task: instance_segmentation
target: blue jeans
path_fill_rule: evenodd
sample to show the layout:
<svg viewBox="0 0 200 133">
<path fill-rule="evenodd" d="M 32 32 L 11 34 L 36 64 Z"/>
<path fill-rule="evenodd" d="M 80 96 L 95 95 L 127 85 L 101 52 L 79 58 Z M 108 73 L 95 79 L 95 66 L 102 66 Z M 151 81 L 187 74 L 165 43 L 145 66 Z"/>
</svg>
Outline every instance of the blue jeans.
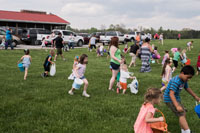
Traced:
<svg viewBox="0 0 200 133">
<path fill-rule="evenodd" d="M 71 46 L 73 50 L 74 48 L 74 42 L 69 42 L 68 44 L 70 50 Z"/>
<path fill-rule="evenodd" d="M 5 50 L 6 49 L 7 51 L 9 44 L 12 50 L 14 49 L 12 44 L 12 40 L 6 40 Z"/>
</svg>

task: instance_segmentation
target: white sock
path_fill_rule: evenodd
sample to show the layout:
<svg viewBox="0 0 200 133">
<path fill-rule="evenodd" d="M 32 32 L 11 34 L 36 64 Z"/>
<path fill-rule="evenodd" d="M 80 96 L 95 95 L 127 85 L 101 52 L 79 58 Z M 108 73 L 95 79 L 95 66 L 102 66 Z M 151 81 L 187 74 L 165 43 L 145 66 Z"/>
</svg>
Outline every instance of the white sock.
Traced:
<svg viewBox="0 0 200 133">
<path fill-rule="evenodd" d="M 190 129 L 188 129 L 184 131 L 186 132 L 184 133 L 190 133 L 191 132 Z"/>
<path fill-rule="evenodd" d="M 181 133 L 185 133 L 185 130 L 183 129 L 181 129 Z"/>
</svg>

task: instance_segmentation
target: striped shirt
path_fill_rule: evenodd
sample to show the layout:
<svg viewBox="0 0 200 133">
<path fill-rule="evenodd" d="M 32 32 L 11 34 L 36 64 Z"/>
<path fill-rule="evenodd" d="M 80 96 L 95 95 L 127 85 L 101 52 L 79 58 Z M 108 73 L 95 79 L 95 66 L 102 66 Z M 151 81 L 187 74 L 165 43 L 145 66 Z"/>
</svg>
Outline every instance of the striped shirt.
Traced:
<svg viewBox="0 0 200 133">
<path fill-rule="evenodd" d="M 174 77 L 173 77 L 168 84 L 168 85 L 164 93 L 164 102 L 172 102 L 171 98 L 170 97 L 170 90 L 174 91 L 175 93 L 175 97 L 178 102 L 181 102 L 181 100 L 179 95 L 181 91 L 183 88 L 187 89 L 188 87 L 188 83 L 181 80 L 179 76 L 178 75 Z"/>
</svg>

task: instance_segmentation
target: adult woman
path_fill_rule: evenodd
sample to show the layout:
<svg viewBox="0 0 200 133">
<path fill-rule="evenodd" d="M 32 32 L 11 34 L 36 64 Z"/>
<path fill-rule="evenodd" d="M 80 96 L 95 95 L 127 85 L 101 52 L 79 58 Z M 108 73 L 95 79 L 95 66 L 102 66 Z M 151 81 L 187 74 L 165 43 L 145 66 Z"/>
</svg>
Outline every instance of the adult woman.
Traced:
<svg viewBox="0 0 200 133">
<path fill-rule="evenodd" d="M 110 64 L 112 68 L 112 77 L 111 77 L 109 86 L 109 90 L 112 90 L 112 88 L 116 78 L 119 71 L 120 65 L 122 63 L 121 56 L 121 51 L 118 46 L 119 45 L 118 43 L 118 39 L 117 37 L 113 37 L 111 38 L 110 47 L 110 55 L 111 57 Z"/>
<path fill-rule="evenodd" d="M 141 55 L 141 59 L 142 63 L 141 70 L 139 71 L 144 72 L 150 72 L 151 70 L 150 63 L 150 59 L 152 51 L 152 48 L 150 44 L 150 40 L 151 39 L 147 38 L 146 37 L 145 42 L 142 46 L 140 50 Z"/>
</svg>

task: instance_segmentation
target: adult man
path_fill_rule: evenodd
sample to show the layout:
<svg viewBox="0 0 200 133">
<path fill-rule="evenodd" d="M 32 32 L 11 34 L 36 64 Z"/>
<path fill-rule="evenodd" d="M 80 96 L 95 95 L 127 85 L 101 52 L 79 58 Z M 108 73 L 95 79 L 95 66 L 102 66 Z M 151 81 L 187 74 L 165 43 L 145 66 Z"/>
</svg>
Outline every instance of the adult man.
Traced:
<svg viewBox="0 0 200 133">
<path fill-rule="evenodd" d="M 6 31 L 6 42 L 5 49 L 7 49 L 10 44 L 11 50 L 13 50 L 14 49 L 12 45 L 12 36 L 11 32 L 12 34 L 12 29 L 10 28 L 9 27 Z"/>
<path fill-rule="evenodd" d="M 128 49 L 126 53 L 130 50 L 130 55 L 132 58 L 131 63 L 130 61 L 129 69 L 132 65 L 136 66 L 136 59 L 138 55 L 139 50 L 140 46 L 139 48 L 139 42 L 136 42 L 136 44 L 131 45 Z"/>
<path fill-rule="evenodd" d="M 65 59 L 63 55 L 62 54 L 62 50 L 64 42 L 62 38 L 62 35 L 59 31 L 58 35 L 54 40 L 54 45 L 56 45 L 57 53 L 55 56 L 54 61 L 56 61 L 58 55 L 61 55 L 62 58 L 65 62 Z"/>
</svg>

